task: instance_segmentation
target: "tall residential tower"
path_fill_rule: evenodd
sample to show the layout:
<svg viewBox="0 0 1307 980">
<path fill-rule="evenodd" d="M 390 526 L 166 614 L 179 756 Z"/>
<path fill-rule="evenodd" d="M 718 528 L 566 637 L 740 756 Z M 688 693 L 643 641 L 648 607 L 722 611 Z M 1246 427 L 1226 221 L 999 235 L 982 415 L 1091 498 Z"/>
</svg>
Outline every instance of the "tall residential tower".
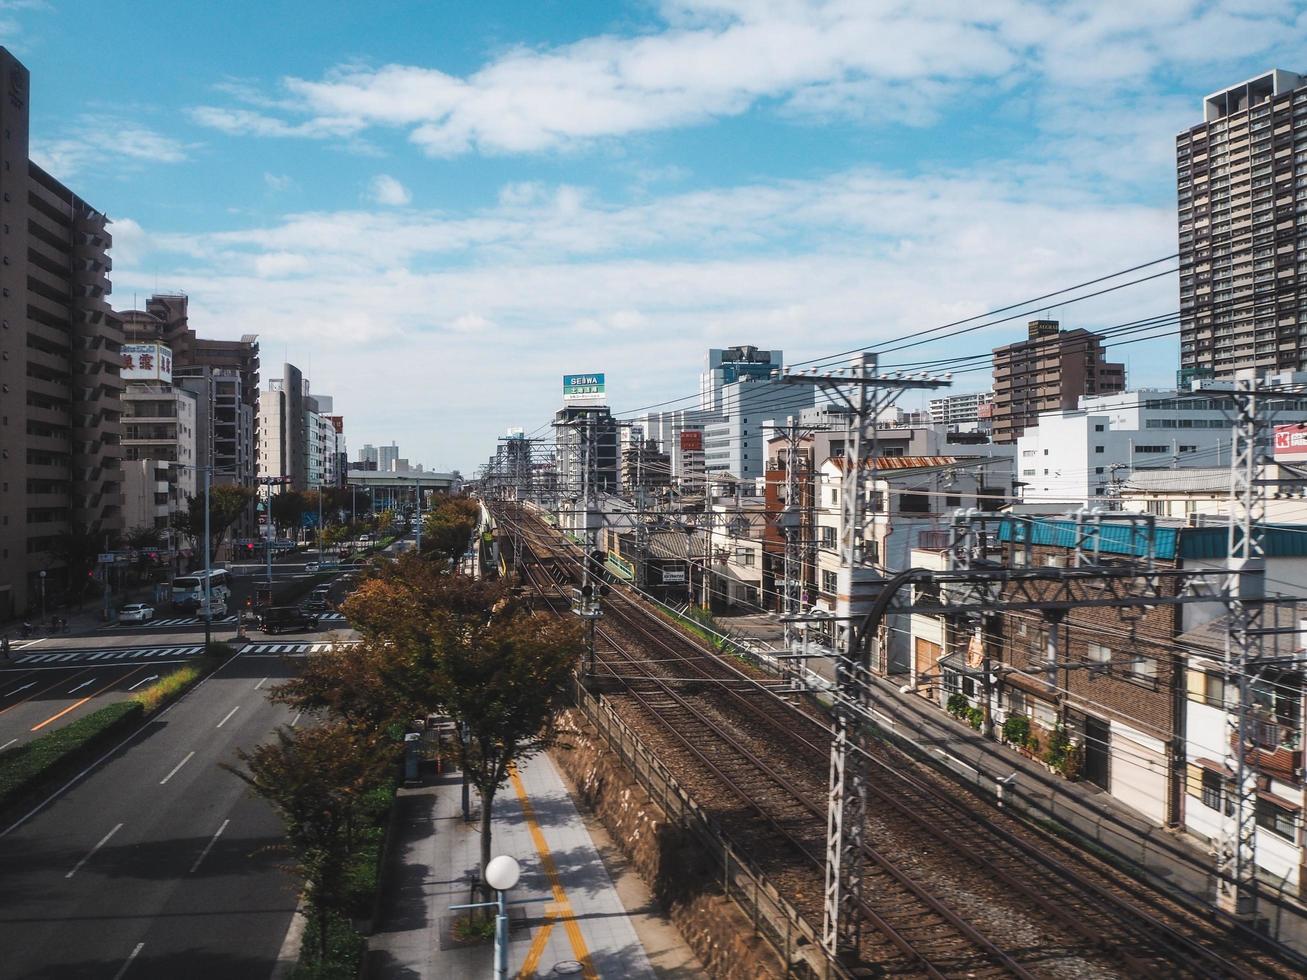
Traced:
<svg viewBox="0 0 1307 980">
<path fill-rule="evenodd" d="M 1180 259 L 1181 376 L 1231 377 L 1242 367 L 1264 371 L 1307 369 L 1307 293 L 1300 302 L 1298 289 L 1299 259 L 1307 260 L 1307 205 L 1295 186 L 1307 160 L 1307 79 L 1293 72 L 1273 70 L 1205 98 L 1203 121 L 1177 137 L 1178 240 Z"/>
</svg>

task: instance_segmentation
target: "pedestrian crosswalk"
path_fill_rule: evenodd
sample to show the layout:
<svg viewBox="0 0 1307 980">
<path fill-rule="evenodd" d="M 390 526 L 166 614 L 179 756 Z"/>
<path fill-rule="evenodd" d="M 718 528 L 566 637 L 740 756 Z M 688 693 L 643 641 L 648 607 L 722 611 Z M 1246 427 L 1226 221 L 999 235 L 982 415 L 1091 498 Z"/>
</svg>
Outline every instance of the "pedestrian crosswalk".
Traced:
<svg viewBox="0 0 1307 980">
<path fill-rule="evenodd" d="M 171 645 L 100 649 L 63 650 L 23 653 L 13 657 L 11 663 L 22 666 L 62 666 L 81 663 L 98 664 L 128 661 L 182 659 L 203 654 L 204 645 Z M 246 644 L 240 651 L 242 655 L 301 655 L 328 651 L 335 646 L 352 645 L 355 641 L 301 641 L 297 642 L 259 642 Z"/>
<path fill-rule="evenodd" d="M 118 623 L 101 626 L 100 630 L 120 630 L 124 628 L 161 628 L 198 626 L 203 624 L 203 620 L 197 616 L 156 619 L 143 623 Z M 345 622 L 345 616 L 337 612 L 325 612 L 317 615 L 320 623 L 337 622 Z M 220 618 L 216 618 L 212 621 L 214 626 L 231 625 L 236 624 L 238 620 L 238 615 L 232 615 Z M 247 615 L 247 621 L 252 620 L 253 615 Z"/>
</svg>

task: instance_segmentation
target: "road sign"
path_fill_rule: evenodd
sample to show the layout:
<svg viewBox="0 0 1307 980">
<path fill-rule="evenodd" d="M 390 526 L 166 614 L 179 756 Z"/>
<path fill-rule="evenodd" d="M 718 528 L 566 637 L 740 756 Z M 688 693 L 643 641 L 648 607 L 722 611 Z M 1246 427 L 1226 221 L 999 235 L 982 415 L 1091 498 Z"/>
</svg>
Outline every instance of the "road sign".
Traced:
<svg viewBox="0 0 1307 980">
<path fill-rule="evenodd" d="M 1276 426 L 1274 433 L 1274 457 L 1277 462 L 1300 463 L 1307 463 L 1307 423 L 1296 423 Z"/>
<path fill-rule="evenodd" d="M 115 560 L 115 555 L 112 553 L 101 553 L 98 557 L 98 564 L 112 564 Z"/>
</svg>

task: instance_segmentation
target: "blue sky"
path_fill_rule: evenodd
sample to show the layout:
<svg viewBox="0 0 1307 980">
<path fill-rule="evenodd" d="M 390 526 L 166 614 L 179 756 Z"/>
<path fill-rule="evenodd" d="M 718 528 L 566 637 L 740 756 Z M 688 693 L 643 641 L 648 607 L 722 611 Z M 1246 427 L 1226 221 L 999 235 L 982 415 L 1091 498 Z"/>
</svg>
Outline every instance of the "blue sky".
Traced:
<svg viewBox="0 0 1307 980">
<path fill-rule="evenodd" d="M 115 306 L 127 309 L 155 288 L 190 293 L 193 326 L 212 337 L 259 333 L 266 366 L 289 356 L 344 413 L 352 447 L 396 439 L 411 461 L 472 471 L 508 426 L 539 427 L 557 405 L 562 372 L 605 371 L 617 410 L 692 394 L 705 348 L 751 342 L 799 359 L 881 341 L 1017 301 L 1175 252 L 1173 136 L 1198 120 L 1201 96 L 1271 67 L 1307 69 L 1304 5 L 1166 0 L 1126 2 L 690 0 L 638 3 L 521 2 L 136 4 L 0 1 L 0 38 L 32 69 L 33 156 L 115 220 Z M 1176 284 L 1171 276 L 1092 301 L 1047 309 L 1070 326 L 1106 326 L 1177 309 Z M 1174 338 L 1120 348 L 1133 386 L 1168 383 L 1178 358 Z M 913 351 L 924 357 L 973 353 L 1019 337 L 1019 322 Z M 958 378 L 957 391 L 986 386 L 984 374 Z"/>
</svg>

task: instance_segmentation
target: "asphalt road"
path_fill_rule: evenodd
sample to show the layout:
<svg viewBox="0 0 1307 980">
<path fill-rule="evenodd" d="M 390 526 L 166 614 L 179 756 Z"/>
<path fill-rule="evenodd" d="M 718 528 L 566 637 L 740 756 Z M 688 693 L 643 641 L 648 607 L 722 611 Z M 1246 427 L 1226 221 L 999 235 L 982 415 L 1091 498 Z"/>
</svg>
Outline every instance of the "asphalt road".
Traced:
<svg viewBox="0 0 1307 980">
<path fill-rule="evenodd" d="M 0 978 L 39 980 L 100 980 L 264 978 L 271 973 L 296 907 L 299 883 L 277 866 L 288 859 L 280 849 L 281 826 L 273 811 L 218 763 L 235 763 L 237 747 L 254 748 L 278 725 L 294 722 L 294 714 L 265 700 L 265 689 L 294 670 L 286 660 L 237 656 L 183 699 L 131 737 L 102 764 L 20 824 L 0 827 L 0 867 L 5 871 L 0 900 Z"/>
</svg>

